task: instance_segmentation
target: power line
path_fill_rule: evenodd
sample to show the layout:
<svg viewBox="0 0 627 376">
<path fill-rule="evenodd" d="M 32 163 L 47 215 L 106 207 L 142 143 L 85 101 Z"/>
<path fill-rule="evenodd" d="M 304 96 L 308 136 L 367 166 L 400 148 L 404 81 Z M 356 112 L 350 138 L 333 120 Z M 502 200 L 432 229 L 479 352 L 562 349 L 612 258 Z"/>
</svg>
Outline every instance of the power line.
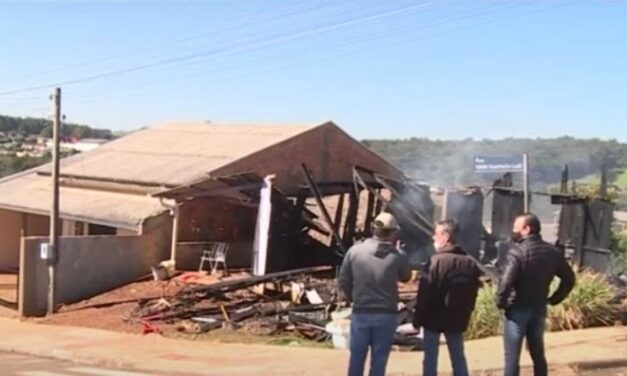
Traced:
<svg viewBox="0 0 627 376">
<path fill-rule="evenodd" d="M 343 56 L 353 55 L 364 49 L 358 49 L 351 51 L 345 51 L 344 48 L 364 42 L 395 36 L 401 33 L 425 27 L 447 24 L 472 19 L 521 7 L 521 2 L 513 5 L 475 12 L 471 12 L 455 17 L 445 17 L 418 26 L 414 25 L 407 27 L 395 24 L 388 31 L 394 31 L 394 33 L 385 33 L 381 35 L 372 34 L 353 36 L 339 44 L 327 49 L 316 49 L 316 53 L 329 52 L 339 49 L 343 52 L 301 64 L 303 66 Z M 465 25 L 446 31 L 427 34 L 417 37 L 410 37 L 403 40 L 394 41 L 387 46 L 402 44 L 418 40 L 426 39 L 454 33 L 459 31 L 509 19 L 520 17 L 553 9 L 562 6 L 571 5 L 579 1 L 571 1 L 537 9 L 506 17 L 497 18 L 469 25 Z M 203 70 L 207 70 L 217 74 L 202 83 L 210 83 L 239 78 L 257 74 L 270 72 L 278 69 L 293 68 L 294 63 L 287 63 L 267 69 L 255 70 L 251 72 L 243 72 L 237 67 L 224 71 L 216 71 L 215 66 Z M 270 38 L 257 43 L 248 44 L 252 49 L 239 48 L 227 51 L 220 56 L 230 53 L 235 54 L 248 54 L 262 48 L 267 47 L 266 43 Z M 155 86 L 151 83 L 147 85 L 133 85 L 131 90 L 144 89 L 148 86 Z M 297 52 L 305 52 L 312 49 L 304 43 Z M 167 77 L 171 79 L 185 78 L 189 73 Z M 103 98 L 99 94 L 95 98 L 75 98 L 81 100 L 93 100 Z M 197 73 L 193 73 L 192 79 L 198 82 Z M 173 88 L 188 88 L 188 83 Z M 159 85 L 163 80 L 156 80 L 152 77 L 152 81 Z M 287 54 L 287 59 L 295 54 L 293 50 L 291 56 Z M 275 60 L 279 61 L 283 60 L 275 56 Z M 187 63 L 187 65 L 199 63 L 197 62 Z M 232 63 L 226 62 L 227 66 Z M 531 0 L 525 3 L 534 2 Z M 248 46 L 244 43 L 243 47 Z M 311 33 L 315 35 L 320 33 Z"/>
<path fill-rule="evenodd" d="M 201 67 L 201 71 L 187 72 L 183 74 L 173 74 L 168 73 L 168 79 L 172 79 L 183 78 L 187 76 L 194 76 L 205 71 L 210 71 L 215 74 L 230 73 L 230 70 L 236 70 L 241 69 L 230 61 L 224 61 L 224 56 L 237 56 L 244 57 L 260 51 L 265 51 L 269 44 L 263 43 L 246 44 L 253 48 L 246 48 L 232 49 L 223 53 L 219 54 L 223 66 L 230 68 L 223 72 L 214 65 L 210 67 Z M 274 54 L 270 55 L 273 60 L 279 60 L 303 53 L 315 51 L 317 53 L 325 49 L 324 47 L 307 45 L 308 41 L 303 42 L 305 43 L 300 43 L 296 49 L 292 48 L 291 53 L 284 56 Z M 376 37 L 377 32 L 373 31 L 372 36 L 366 35 L 362 35 L 352 36 L 345 42 L 333 47 L 341 47 L 352 44 L 352 40 L 358 42 L 372 40 L 372 37 Z M 150 76 L 150 82 L 160 83 L 164 80 L 160 77 Z M 191 62 L 185 63 L 185 66 L 197 65 L 200 63 L 205 64 L 206 60 L 201 61 Z M 259 60 L 259 55 L 252 55 L 252 59 L 246 60 L 249 64 Z M 137 83 L 126 84 L 128 88 L 136 89 L 139 87 Z M 386 29 L 393 31 L 399 27 L 395 24 Z M 335 33 L 333 40 L 343 42 Z M 314 33 L 313 36 L 315 37 L 321 33 Z M 91 96 L 88 100 L 95 99 Z M 210 56 L 216 58 L 218 55 Z"/>
<path fill-rule="evenodd" d="M 575 4 L 582 1 L 577 0 L 545 7 L 504 17 L 487 20 L 469 25 L 465 25 L 446 31 L 428 34 L 418 38 L 409 38 L 389 44 L 386 46 L 398 45 L 419 40 L 423 40 L 447 35 L 461 31 L 479 27 L 489 24 L 510 19 L 514 19 L 527 16 L 534 14 L 552 10 L 556 8 Z M 249 72 L 240 72 L 224 77 L 213 77 L 213 79 L 201 81 L 204 84 L 213 83 L 231 79 L 236 79 L 262 73 L 267 73 L 273 71 L 292 68 L 295 66 L 291 63 L 287 63 L 268 69 Z M 325 57 L 326 58 L 312 60 L 300 66 L 310 65 L 340 57 L 352 55 L 360 52 L 362 50 L 355 50 Z M 501 8 L 496 10 L 481 12 L 481 16 L 490 13 L 496 13 L 505 10 L 509 10 L 513 8 L 517 8 L 517 6 L 509 6 L 511 7 Z M 190 86 L 188 84 L 170 88 L 169 92 L 181 89 L 186 89 Z M 109 99 L 114 99 L 118 97 L 112 97 Z M 141 93 L 137 93 L 136 95 L 142 95 Z M 196 78 L 195 83 L 199 82 Z M 97 98 L 95 99 L 102 100 L 102 98 Z M 533 0 L 527 1 L 532 2 Z"/>
<path fill-rule="evenodd" d="M 332 52 L 339 49 L 342 53 L 333 55 L 320 59 L 316 59 L 315 62 L 323 61 L 334 57 L 350 55 L 362 51 L 362 49 L 346 52 L 345 48 L 364 43 L 368 44 L 374 40 L 397 36 L 407 32 L 411 32 L 429 27 L 446 25 L 460 21 L 464 21 L 493 14 L 496 14 L 521 7 L 534 0 L 529 0 L 524 3 L 519 3 L 512 5 L 485 10 L 468 12 L 458 16 L 452 16 L 448 15 L 423 24 L 419 24 L 413 23 L 408 26 L 400 24 L 395 24 L 383 34 L 375 32 L 367 34 L 354 36 L 344 41 L 337 39 L 333 40 L 343 42 L 326 49 L 319 47 L 314 48 L 305 44 L 301 45 L 296 49 L 291 51 L 291 56 L 301 56 L 314 49 L 317 55 L 324 52 Z M 206 68 L 199 72 L 189 72 L 182 74 L 166 77 L 171 80 L 190 76 L 198 82 L 198 73 L 202 73 L 202 71 L 209 71 L 215 75 L 208 82 L 216 82 L 226 79 L 230 79 L 245 76 L 250 76 L 250 73 L 241 73 L 239 67 L 232 68 L 231 71 L 236 71 L 235 74 L 227 74 L 225 77 L 214 73 L 233 73 L 228 71 L 224 72 L 217 70 L 215 66 L 211 66 L 210 68 Z M 390 43 L 388 46 L 412 41 L 421 40 L 448 34 L 459 30 L 466 29 L 467 25 L 451 31 L 438 32 L 425 34 L 417 38 L 413 37 L 399 43 Z M 153 76 L 149 85 L 128 85 L 132 90 L 143 89 L 147 87 L 161 84 L 166 78 L 160 78 L 156 81 Z M 275 62 L 285 60 L 273 53 L 272 58 Z M 478 26 L 504 19 L 500 18 L 481 23 L 473 26 Z M 291 68 L 293 64 L 289 63 L 280 65 L 280 69 Z M 86 98 L 86 100 L 98 99 L 103 97 L 98 95 L 95 97 Z M 277 69 L 265 69 L 260 72 L 272 71 Z M 231 62 L 226 62 L 225 65 L 231 65 Z"/>
<path fill-rule="evenodd" d="M 232 46 L 221 50 L 215 50 L 202 52 L 173 58 L 166 59 L 153 63 L 148 63 L 135 66 L 92 75 L 64 81 L 32 86 L 28 87 L 0 92 L 0 96 L 49 88 L 55 86 L 67 86 L 76 84 L 140 71 L 153 68 L 174 64 L 179 62 L 192 60 L 226 52 L 232 50 L 237 50 L 237 47 Z M 290 34 L 282 35 L 259 42 L 258 45 L 265 45 L 332 30 L 388 16 L 420 7 L 425 5 L 421 2 L 394 8 L 385 11 L 369 15 L 363 16 L 300 31 Z"/>
<path fill-rule="evenodd" d="M 260 22 L 266 22 L 278 18 L 283 18 L 298 14 L 304 11 L 310 11 L 328 6 L 328 4 L 312 6 L 307 7 L 303 9 L 292 9 L 299 3 L 297 2 L 286 7 L 277 9 L 270 9 L 260 12 L 227 20 L 222 22 L 228 26 L 181 38 L 171 40 L 167 42 L 159 43 L 146 47 L 99 57 L 72 64 L 67 64 L 36 72 L 30 73 L 27 77 L 23 77 L 4 82 L 14 82 L 49 73 L 62 72 L 85 66 L 90 66 L 96 63 L 113 60 L 118 58 L 136 55 L 144 52 L 151 51 L 161 48 L 200 39 L 210 35 L 214 35 L 253 25 Z M 250 21 L 242 25 L 237 23 L 240 20 Z M 260 17 L 268 13 L 273 16 L 269 18 Z M 301 1 L 300 3 L 308 3 L 305 1 Z M 283 10 L 292 10 L 286 12 Z"/>
<path fill-rule="evenodd" d="M 226 60 L 225 57 L 234 56 L 240 56 L 252 53 L 272 46 L 272 44 L 279 44 L 279 42 L 268 44 L 264 43 L 269 39 L 273 39 L 284 34 L 274 35 L 265 36 L 262 38 L 256 38 L 245 40 L 237 44 L 230 42 L 226 44 L 219 45 L 214 47 L 215 54 L 198 59 L 194 59 L 190 61 L 186 61 L 177 63 L 177 67 L 188 67 L 197 66 L 202 64 L 206 64 L 212 57 L 214 60 L 220 58 L 219 62 L 223 64 Z M 130 87 L 135 87 L 134 83 L 125 82 L 125 85 L 130 85 Z M 151 74 L 150 81 L 154 80 L 155 76 Z M 212 65 L 211 69 L 215 72 L 215 65 Z M 229 61 L 225 64 L 231 64 Z M 241 45 L 241 49 L 237 47 Z"/>
<path fill-rule="evenodd" d="M 50 86 L 68 85 L 90 80 L 103 78 L 136 71 L 182 62 L 188 60 L 192 60 L 212 55 L 217 55 L 237 45 L 231 41 L 213 47 L 211 50 L 198 53 L 198 48 L 189 49 L 185 51 L 187 55 L 178 56 L 168 59 L 162 59 L 161 61 L 154 63 L 141 64 L 137 66 L 115 70 L 101 74 L 89 75 L 89 76 L 76 79 L 62 80 L 49 84 L 36 85 L 22 89 L 12 90 L 0 92 L 0 96 L 6 94 L 24 91 L 29 91 L 41 89 L 46 89 Z M 327 4 L 312 6 L 302 9 L 297 9 L 288 13 L 272 12 L 273 17 L 267 19 L 255 20 L 249 24 L 239 25 L 236 24 L 220 30 L 216 32 L 210 31 L 197 35 L 162 44 L 158 44 L 148 48 L 137 50 L 141 51 L 151 50 L 164 45 L 176 44 L 177 41 L 186 41 L 198 39 L 208 35 L 216 35 L 222 32 L 237 29 L 245 29 L 250 26 L 257 24 L 270 22 L 274 20 L 284 20 L 288 19 L 290 15 L 305 15 L 309 12 L 329 8 L 337 3 L 332 2 Z M 244 45 L 265 42 L 265 39 L 254 38 L 251 40 L 243 40 Z M 121 57 L 129 55 L 133 55 L 133 53 L 123 53 L 93 60 L 97 61 L 107 60 L 112 57 Z M 283 34 L 269 35 L 268 39 L 275 39 Z M 87 65 L 87 63 L 76 63 L 74 67 Z M 342 2 L 342 6 L 350 3 Z M 339 8 L 338 13 L 343 13 Z M 61 71 L 66 70 L 62 68 Z"/>
</svg>

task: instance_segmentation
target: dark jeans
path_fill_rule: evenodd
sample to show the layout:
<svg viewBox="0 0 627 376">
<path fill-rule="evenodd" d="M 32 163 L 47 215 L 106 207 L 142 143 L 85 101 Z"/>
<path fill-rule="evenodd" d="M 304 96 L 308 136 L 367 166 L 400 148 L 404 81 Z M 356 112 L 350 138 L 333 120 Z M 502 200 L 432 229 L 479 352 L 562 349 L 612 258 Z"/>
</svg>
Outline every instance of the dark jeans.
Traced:
<svg viewBox="0 0 627 376">
<path fill-rule="evenodd" d="M 397 326 L 397 314 L 375 314 L 357 313 L 352 315 L 351 319 L 350 338 L 350 358 L 348 376 L 363 376 L 364 372 L 366 357 L 369 349 L 371 350 L 370 361 L 370 370 L 369 375 L 374 376 L 381 376 L 385 375 L 386 366 L 393 342 L 395 333 Z"/>
<path fill-rule="evenodd" d="M 547 364 L 544 353 L 544 347 L 543 338 L 545 325 L 546 311 L 546 305 L 536 307 L 511 307 L 506 310 L 504 320 L 504 337 L 505 363 L 504 376 L 519 376 L 519 361 L 523 340 L 526 337 L 528 350 L 533 361 L 534 369 L 534 376 L 547 376 Z"/>
<path fill-rule="evenodd" d="M 445 337 L 454 374 L 454 376 L 468 376 L 468 371 L 467 364 L 464 352 L 463 332 L 443 332 Z M 424 341 L 423 376 L 433 376 L 437 375 L 437 370 L 438 356 L 440 332 L 424 329 Z"/>
</svg>

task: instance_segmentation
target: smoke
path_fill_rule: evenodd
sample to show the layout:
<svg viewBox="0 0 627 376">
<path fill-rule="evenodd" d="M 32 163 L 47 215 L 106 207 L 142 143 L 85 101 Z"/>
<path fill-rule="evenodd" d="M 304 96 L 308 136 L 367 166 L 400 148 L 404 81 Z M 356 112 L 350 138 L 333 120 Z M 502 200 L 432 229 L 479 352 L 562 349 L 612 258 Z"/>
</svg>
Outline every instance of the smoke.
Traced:
<svg viewBox="0 0 627 376">
<path fill-rule="evenodd" d="M 430 196 L 429 186 L 408 183 L 397 190 L 387 209 L 393 213 L 399 221 L 401 227 L 400 238 L 404 251 L 408 254 L 410 261 L 410 266 L 417 267 L 422 263 L 428 260 L 433 251 L 431 235 L 433 227 L 434 204 Z"/>
<path fill-rule="evenodd" d="M 418 151 L 418 157 L 410 161 L 401 161 L 399 168 L 405 171 L 408 176 L 418 181 L 424 182 L 433 186 L 448 187 L 458 187 L 488 184 L 494 178 L 499 177 L 489 173 L 490 177 L 475 174 L 473 170 L 473 161 L 475 156 L 489 154 L 485 149 L 472 140 L 465 140 L 463 141 L 432 141 L 437 144 L 435 148 L 430 148 L 431 154 L 427 155 Z"/>
<path fill-rule="evenodd" d="M 547 185 L 559 183 L 563 166 L 568 163 L 571 178 L 578 179 L 598 172 L 601 165 L 606 164 L 608 168 L 624 168 L 627 152 L 627 145 L 613 142 L 602 142 L 598 140 L 579 140 L 565 137 L 556 139 L 528 139 L 476 140 L 470 139 L 451 141 L 432 140 L 424 138 L 416 138 L 400 141 L 369 141 L 368 144 L 398 166 L 411 178 L 436 186 L 451 187 L 478 185 L 490 185 L 493 180 L 498 178 L 498 174 L 476 174 L 473 170 L 473 157 L 477 155 L 498 156 L 520 155 L 529 152 L 530 168 L 530 184 L 535 189 L 546 189 Z M 515 185 L 520 187 L 522 182 L 519 174 L 514 174 Z"/>
<path fill-rule="evenodd" d="M 470 253 L 477 259 L 481 246 L 481 239 L 484 233 L 482 220 L 483 216 L 483 208 L 484 198 L 482 192 L 476 188 L 471 190 L 450 190 L 447 195 L 446 204 L 446 217 L 457 221 L 459 225 L 459 235 L 457 241 L 460 246 L 466 251 Z"/>
</svg>

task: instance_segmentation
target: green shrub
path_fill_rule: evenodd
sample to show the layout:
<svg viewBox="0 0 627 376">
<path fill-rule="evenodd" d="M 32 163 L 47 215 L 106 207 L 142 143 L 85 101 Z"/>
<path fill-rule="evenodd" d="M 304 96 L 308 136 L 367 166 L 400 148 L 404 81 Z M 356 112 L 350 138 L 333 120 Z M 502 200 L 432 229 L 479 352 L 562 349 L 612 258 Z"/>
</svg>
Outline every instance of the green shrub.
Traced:
<svg viewBox="0 0 627 376">
<path fill-rule="evenodd" d="M 475 307 L 470 320 L 465 336 L 468 339 L 477 339 L 496 335 L 501 333 L 502 323 L 500 311 L 496 308 L 496 285 L 491 283 L 485 283 L 479 290 Z"/>
<path fill-rule="evenodd" d="M 611 302 L 618 294 L 617 289 L 610 284 L 604 275 L 589 271 L 576 272 L 577 280 L 576 285 L 567 298 L 559 305 L 549 307 L 547 315 L 547 330 L 552 331 L 579 329 L 593 326 L 612 325 L 623 308 Z M 468 328 L 465 334 L 467 339 L 477 339 L 502 334 L 502 316 L 495 303 L 496 284 L 487 283 L 479 291 L 475 308 L 472 314 Z M 552 291 L 557 287 L 558 279 L 553 282 Z"/>
<path fill-rule="evenodd" d="M 617 294 L 616 288 L 610 284 L 604 275 L 587 270 L 577 273 L 577 283 L 567 298 L 559 305 L 550 307 L 547 316 L 547 328 L 552 331 L 577 329 L 594 326 L 611 325 L 619 312 L 619 307 L 611 303 Z M 552 290 L 558 285 L 555 279 Z"/>
<path fill-rule="evenodd" d="M 612 235 L 612 243 L 610 247 L 612 251 L 609 268 L 611 274 L 615 275 L 619 275 L 627 272 L 627 231 L 620 232 L 615 230 Z"/>
</svg>

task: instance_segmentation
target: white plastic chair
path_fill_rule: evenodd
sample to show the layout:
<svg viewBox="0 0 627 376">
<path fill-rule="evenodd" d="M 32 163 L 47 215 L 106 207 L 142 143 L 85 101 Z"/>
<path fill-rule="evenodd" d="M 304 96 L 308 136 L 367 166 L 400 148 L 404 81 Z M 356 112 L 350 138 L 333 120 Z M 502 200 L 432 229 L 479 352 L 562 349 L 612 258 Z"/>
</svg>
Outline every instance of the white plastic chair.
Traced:
<svg viewBox="0 0 627 376">
<path fill-rule="evenodd" d="M 229 246 L 227 243 L 219 242 L 213 242 L 209 244 L 209 249 L 203 250 L 199 267 L 199 271 L 203 271 L 204 263 L 208 261 L 210 268 L 210 273 L 213 274 L 215 273 L 217 269 L 219 264 L 222 264 L 226 274 L 227 268 L 226 259 Z"/>
</svg>

